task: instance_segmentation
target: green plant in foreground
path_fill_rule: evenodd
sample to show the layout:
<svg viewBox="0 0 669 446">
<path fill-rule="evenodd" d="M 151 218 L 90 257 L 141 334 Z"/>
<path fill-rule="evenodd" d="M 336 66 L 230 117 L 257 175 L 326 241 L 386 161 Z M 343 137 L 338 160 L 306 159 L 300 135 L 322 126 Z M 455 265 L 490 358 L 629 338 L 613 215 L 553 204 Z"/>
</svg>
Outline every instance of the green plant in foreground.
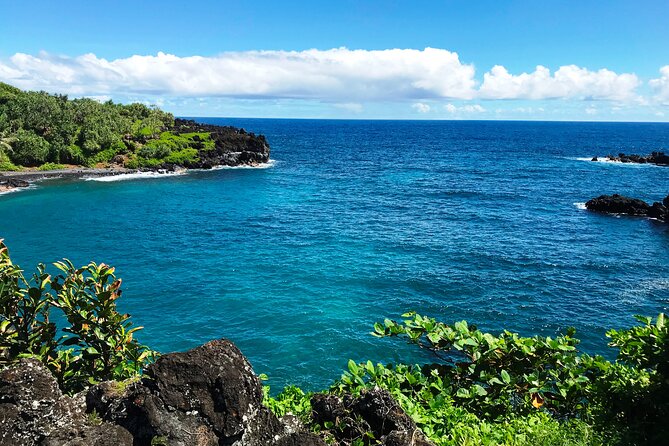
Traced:
<svg viewBox="0 0 669 446">
<path fill-rule="evenodd" d="M 33 357 L 46 364 L 57 378 L 62 388 L 68 392 L 78 391 L 90 384 L 105 380 L 124 380 L 138 375 L 146 364 L 152 361 L 157 354 L 134 339 L 134 333 L 142 327 L 133 328 L 129 315 L 117 313 L 116 301 L 121 295 L 121 281 L 114 276 L 114 269 L 104 264 L 93 263 L 77 269 L 67 260 L 54 264 L 62 272 L 55 278 L 46 273 L 44 265 L 38 265 L 36 273 L 30 280 L 26 279 L 21 269 L 12 263 L 5 244 L 0 239 L 0 365 L 5 365 L 24 357 Z M 58 336 L 57 325 L 50 319 L 53 310 L 61 312 L 65 321 L 62 331 L 68 335 Z"/>
<path fill-rule="evenodd" d="M 496 335 L 482 332 L 464 321 L 450 325 L 413 313 L 406 313 L 402 322 L 389 320 L 375 324 L 373 335 L 379 337 L 402 337 L 410 343 L 434 353 L 435 363 L 420 365 L 399 364 L 394 365 L 348 362 L 348 371 L 326 392 L 339 395 L 354 394 L 376 387 L 387 390 L 428 437 L 439 446 L 468 445 L 645 445 L 664 444 L 669 433 L 665 422 L 669 417 L 669 378 L 667 372 L 669 349 L 669 332 L 663 313 L 655 319 L 636 317 L 643 324 L 627 330 L 610 330 L 606 335 L 611 339 L 610 346 L 621 349 L 616 362 L 576 352 L 578 342 L 572 329 L 557 337 L 525 337 L 506 331 Z M 314 425 L 309 416 L 311 395 L 290 386 L 273 398 L 266 394 L 266 403 L 278 416 L 290 412 L 300 417 L 316 431 L 338 427 Z M 358 440 L 366 445 L 374 442 L 362 435 Z"/>
</svg>

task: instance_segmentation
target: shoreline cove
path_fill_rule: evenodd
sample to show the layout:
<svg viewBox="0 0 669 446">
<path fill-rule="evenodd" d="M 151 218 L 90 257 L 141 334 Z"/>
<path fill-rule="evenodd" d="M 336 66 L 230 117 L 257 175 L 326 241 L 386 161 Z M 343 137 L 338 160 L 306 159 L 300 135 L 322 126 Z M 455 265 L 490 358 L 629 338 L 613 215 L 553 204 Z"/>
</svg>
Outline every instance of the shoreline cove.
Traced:
<svg viewBox="0 0 669 446">
<path fill-rule="evenodd" d="M 88 169 L 79 168 L 73 169 L 62 169 L 50 171 L 0 172 L 0 184 L 5 180 L 16 180 L 28 182 L 30 186 L 22 187 L 0 186 L 0 196 L 23 191 L 35 189 L 39 183 L 52 180 L 86 181 L 107 182 L 125 181 L 163 178 L 188 175 L 197 172 L 203 172 L 238 169 L 265 169 L 272 168 L 277 164 L 277 160 L 270 160 L 266 163 L 248 164 L 233 166 L 221 165 L 206 169 L 197 168 L 193 169 L 183 168 L 172 170 L 159 169 L 155 170 L 128 169 L 122 168 Z"/>
</svg>

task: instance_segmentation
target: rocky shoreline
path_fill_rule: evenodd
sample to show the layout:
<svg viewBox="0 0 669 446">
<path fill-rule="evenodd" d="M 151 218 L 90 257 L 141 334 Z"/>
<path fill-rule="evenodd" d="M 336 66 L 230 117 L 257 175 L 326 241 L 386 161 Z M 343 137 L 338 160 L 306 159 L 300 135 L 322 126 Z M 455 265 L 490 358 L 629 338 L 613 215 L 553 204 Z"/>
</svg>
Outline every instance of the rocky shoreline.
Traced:
<svg viewBox="0 0 669 446">
<path fill-rule="evenodd" d="M 134 446 L 153 445 L 188 446 L 326 446 L 324 439 L 309 431 L 291 414 L 278 419 L 262 402 L 262 387 L 249 362 L 232 342 L 223 339 L 211 342 L 186 352 L 163 355 L 146 369 L 142 377 L 123 382 L 103 382 L 70 397 L 62 393 L 55 378 L 41 362 L 33 359 L 22 359 L 0 372 L 0 445 Z M 362 432 L 370 432 L 381 446 L 432 446 L 410 418 L 386 391 L 374 389 L 355 397 L 351 395 L 338 396 L 317 394 L 312 397 L 313 418 L 325 427 L 344 423 L 348 427 L 335 434 L 338 445 L 349 445 Z"/>
<path fill-rule="evenodd" d="M 199 149 L 197 160 L 188 162 L 183 164 L 163 163 L 154 167 L 134 169 L 123 167 L 125 159 L 120 155 L 112 160 L 108 167 L 98 168 L 92 168 L 77 166 L 47 171 L 31 170 L 0 172 L 0 194 L 28 187 L 35 182 L 51 179 L 65 179 L 76 180 L 93 177 L 105 177 L 125 174 L 144 173 L 152 173 L 163 174 L 184 171 L 188 169 L 210 169 L 222 166 L 246 166 L 255 167 L 268 163 L 270 159 L 270 148 L 264 136 L 248 133 L 243 129 L 232 127 L 197 123 L 192 120 L 176 119 L 173 130 L 174 134 L 199 133 L 209 133 L 214 143 L 214 148 L 206 151 L 203 144 Z"/>
<path fill-rule="evenodd" d="M 596 198 L 589 200 L 585 205 L 588 210 L 609 214 L 636 216 L 642 216 L 664 222 L 669 223 L 669 195 L 660 202 L 655 202 L 651 205 L 642 200 L 623 196 L 618 194 L 611 195 L 602 195 Z"/>
<path fill-rule="evenodd" d="M 643 155 L 619 153 L 617 156 L 610 154 L 604 157 L 604 161 L 625 163 L 648 164 L 652 164 L 660 166 L 669 166 L 669 155 L 667 155 L 663 152 L 652 152 L 650 155 L 644 156 Z M 596 155 L 591 161 L 600 161 Z"/>
</svg>

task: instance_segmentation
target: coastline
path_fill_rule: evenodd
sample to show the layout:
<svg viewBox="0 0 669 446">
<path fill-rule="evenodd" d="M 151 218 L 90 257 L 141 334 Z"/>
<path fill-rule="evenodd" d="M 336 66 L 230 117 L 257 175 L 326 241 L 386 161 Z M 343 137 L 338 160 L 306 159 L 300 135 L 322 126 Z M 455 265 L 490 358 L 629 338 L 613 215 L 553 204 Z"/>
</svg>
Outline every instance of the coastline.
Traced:
<svg viewBox="0 0 669 446">
<path fill-rule="evenodd" d="M 171 175 L 198 170 L 219 170 L 227 167 L 232 168 L 244 167 L 247 168 L 262 168 L 274 165 L 270 159 L 267 163 L 245 163 L 233 166 L 223 165 L 214 166 L 209 169 L 189 169 L 184 167 L 176 166 L 170 169 L 149 169 L 145 168 L 133 169 L 123 167 L 91 168 L 78 166 L 69 168 L 45 171 L 34 170 L 14 171 L 0 171 L 0 195 L 2 195 L 22 189 L 27 188 L 41 181 L 55 179 L 78 180 L 83 180 L 93 178 L 103 178 L 123 175 L 142 174 Z"/>
<path fill-rule="evenodd" d="M 16 191 L 30 186 L 34 183 L 51 179 L 64 179 L 79 180 L 88 177 L 98 177 L 113 176 L 122 174 L 135 173 L 141 171 L 138 169 L 129 169 L 121 167 L 107 168 L 96 168 L 74 167 L 72 168 L 60 169 L 48 171 L 30 170 L 0 172 L 0 194 L 3 194 Z"/>
</svg>

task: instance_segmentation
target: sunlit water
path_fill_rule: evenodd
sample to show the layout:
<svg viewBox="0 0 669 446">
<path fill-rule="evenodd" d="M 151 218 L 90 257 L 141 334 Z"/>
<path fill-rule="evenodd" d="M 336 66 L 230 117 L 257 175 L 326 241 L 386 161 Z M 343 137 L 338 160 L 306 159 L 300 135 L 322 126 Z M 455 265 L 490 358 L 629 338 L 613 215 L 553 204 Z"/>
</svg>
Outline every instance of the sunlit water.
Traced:
<svg viewBox="0 0 669 446">
<path fill-rule="evenodd" d="M 473 122 L 397 122 L 207 119 L 214 123 L 237 125 L 267 136 L 275 163 L 263 169 L 230 169 L 121 181 L 46 182 L 30 190 L 0 196 L 0 237 L 5 238 L 15 260 L 25 267 L 66 257 L 79 264 L 94 260 L 115 265 L 125 284 L 120 306 L 145 328 L 140 340 L 161 351 L 183 350 L 217 337 L 231 338 L 251 360 L 257 372 L 269 373 L 273 387 L 292 382 L 316 390 L 339 376 L 348 358 L 386 362 L 424 360 L 401 342 L 380 341 L 369 335 L 373 322 L 411 309 L 449 321 L 466 319 L 487 330 L 511 329 L 526 334 L 552 334 L 575 325 L 587 352 L 606 352 L 605 329 L 632 325 L 632 314 L 655 314 L 669 307 L 669 226 L 651 220 L 597 215 L 584 210 L 582 203 L 599 194 L 617 192 L 652 201 L 669 194 L 669 168 L 589 162 L 590 156 L 622 151 L 643 153 L 669 146 L 669 124 L 633 124 Z"/>
</svg>

